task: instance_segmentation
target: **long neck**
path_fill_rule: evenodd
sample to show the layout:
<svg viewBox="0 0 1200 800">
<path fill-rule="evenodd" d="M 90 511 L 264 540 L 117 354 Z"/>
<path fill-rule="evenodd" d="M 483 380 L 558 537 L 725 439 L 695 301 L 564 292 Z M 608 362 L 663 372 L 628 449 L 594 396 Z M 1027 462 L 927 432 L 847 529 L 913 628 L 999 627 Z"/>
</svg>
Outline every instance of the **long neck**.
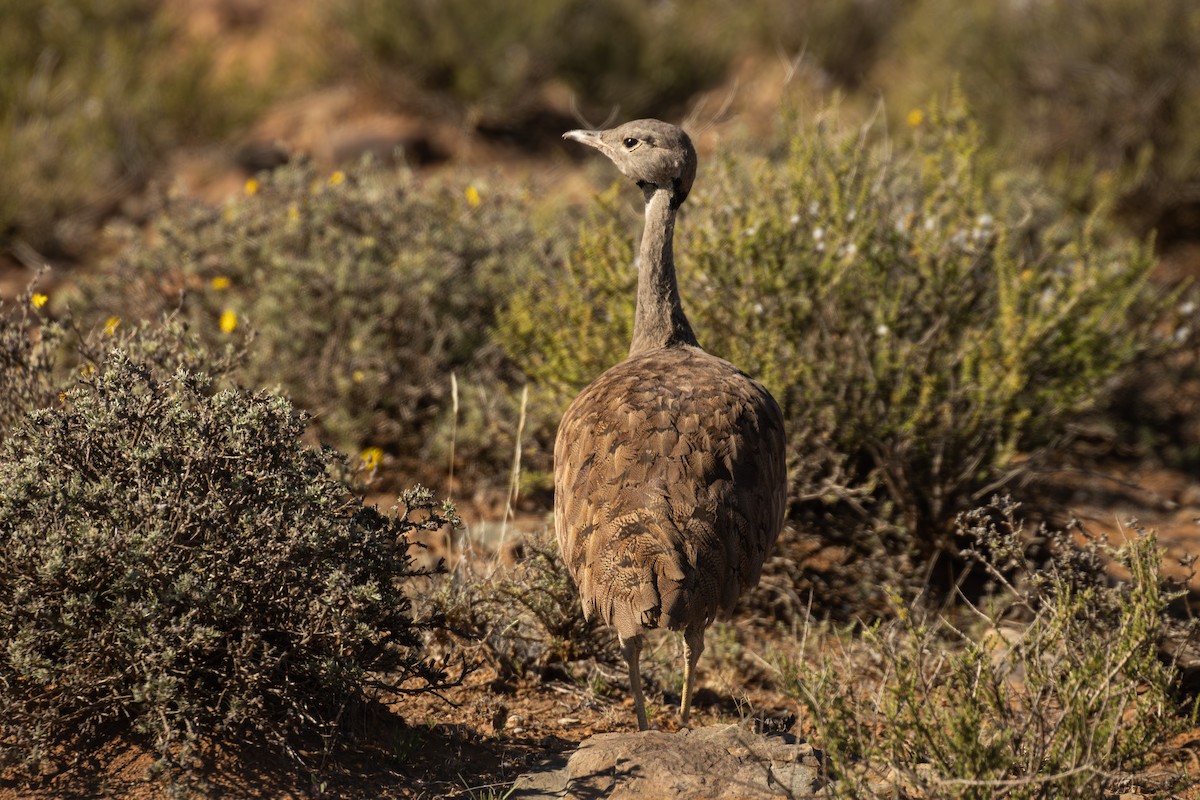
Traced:
<svg viewBox="0 0 1200 800">
<path fill-rule="evenodd" d="M 677 283 L 673 257 L 673 237 L 676 212 L 672 202 L 672 191 L 663 187 L 647 192 L 646 222 L 639 253 L 638 293 L 630 355 L 672 345 L 699 345 L 682 308 Z"/>
</svg>

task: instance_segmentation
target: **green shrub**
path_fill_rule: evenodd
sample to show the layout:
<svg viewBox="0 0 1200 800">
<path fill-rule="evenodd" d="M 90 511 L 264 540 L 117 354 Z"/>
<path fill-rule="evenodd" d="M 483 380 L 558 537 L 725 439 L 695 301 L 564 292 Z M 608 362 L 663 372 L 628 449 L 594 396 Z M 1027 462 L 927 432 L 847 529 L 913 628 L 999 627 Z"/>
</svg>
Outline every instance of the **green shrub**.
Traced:
<svg viewBox="0 0 1200 800">
<path fill-rule="evenodd" d="M 167 146 L 221 133 L 253 109 L 260 97 L 229 79 L 213 78 L 210 53 L 202 43 L 186 41 L 179 25 L 161 10 L 161 0 L 6 0 L 0 47 L 0 169 L 10 190 L 0 194 L 0 247 L 19 240 L 40 251 L 79 256 L 97 222 L 114 212 L 127 195 L 142 183 Z"/>
<path fill-rule="evenodd" d="M 465 421 L 456 456 L 463 461 L 496 459 L 507 465 L 516 416 L 498 421 L 489 415 L 510 412 L 508 404 L 478 401 L 477 385 L 492 393 L 505 380 L 505 366 L 486 340 L 499 298 L 500 275 L 525 273 L 540 252 L 527 200 L 466 186 L 422 185 L 409 173 L 366 163 L 355 169 L 323 176 L 307 165 L 290 166 L 246 183 L 246 192 L 219 208 L 181 201 L 171 205 L 157 222 L 154 244 L 132 246 L 84 291 L 97 321 L 111 314 L 131 319 L 181 304 L 181 313 L 205 341 L 215 344 L 228 338 L 226 328 L 251 326 L 257 341 L 239 375 L 248 385 L 281 387 L 296 405 L 313 411 L 319 434 L 347 452 L 375 446 L 426 481 L 444 474 L 449 430 L 432 431 L 451 415 L 451 376 L 457 376 Z"/>
<path fill-rule="evenodd" d="M 956 106 L 937 112 L 910 145 L 883 140 L 875 130 L 842 130 L 831 119 L 795 134 L 789 155 L 775 163 L 726 158 L 702 175 L 677 228 L 677 259 L 684 302 L 702 344 L 763 380 L 786 411 L 793 510 L 819 522 L 824 536 L 836 528 L 898 538 L 896 550 L 930 549 L 952 530 L 954 516 L 994 488 L 1021 476 L 1036 455 L 1064 434 L 1067 419 L 1098 402 L 1109 379 L 1152 347 L 1147 331 L 1161 308 L 1143 285 L 1152 260 L 1146 249 L 1106 234 L 1097 218 L 1080 220 L 1052 204 L 1028 177 L 999 172 L 983 150 L 971 120 Z M 559 412 L 582 386 L 624 355 L 635 302 L 631 228 L 608 198 L 585 227 L 565 267 L 516 290 L 500 321 L 496 337 Z"/>
<path fill-rule="evenodd" d="M 1037 531 L 1050 553 L 1044 562 L 1031 557 L 1015 504 L 1006 498 L 960 517 L 961 533 L 977 542 L 976 561 L 994 578 L 995 592 L 962 623 L 915 609 L 896 598 L 896 619 L 864 630 L 857 642 L 783 664 L 786 687 L 809 712 L 815 743 L 831 755 L 831 797 L 1045 798 L 1102 796 L 1136 779 L 1121 771 L 1138 768 L 1171 734 L 1195 723 L 1195 714 L 1179 707 L 1174 695 L 1181 674 L 1157 656 L 1169 594 L 1159 573 L 1161 553 L 1154 536 L 1138 529 L 1117 551 L 1093 541 L 1079 550 L 1070 531 Z M 1129 581 L 1113 582 L 1103 571 L 1109 558 L 1129 572 Z M 1173 794 L 1185 785 L 1182 771 L 1173 785 L 1162 788 Z"/>
<path fill-rule="evenodd" d="M 732 13 L 720 3 L 647 5 L 635 0 L 595 3 L 584 0 L 540 0 L 524 3 L 405 0 L 344 0 L 337 16 L 357 40 L 371 64 L 399 71 L 431 90 L 448 94 L 487 124 L 512 125 L 540 108 L 548 84 L 560 80 L 577 93 L 584 108 L 603 114 L 618 105 L 625 116 L 661 115 L 681 106 L 697 92 L 721 80 L 734 53 L 729 24 L 738 25 L 743 12 Z"/>
<path fill-rule="evenodd" d="M 210 356 L 176 324 L 118 334 L 96 361 L 87 361 L 53 407 L 35 409 L 8 430 L 0 449 L 0 729 L 5 767 L 40 772 L 81 767 L 114 737 L 129 737 L 151 748 L 174 785 L 194 780 L 216 746 L 236 757 L 239 745 L 265 746 L 303 768 L 318 770 L 345 732 L 348 720 L 381 689 L 413 693 L 446 685 L 447 673 L 426 659 L 420 635 L 428 623 L 414 619 L 406 586 L 415 575 L 407 537 L 412 530 L 441 527 L 449 518 L 422 489 L 404 495 L 399 515 L 386 515 L 356 499 L 344 478 L 349 468 L 338 454 L 302 444 L 307 418 L 279 396 L 217 388 L 212 375 L 229 372 L 230 358 Z"/>
<path fill-rule="evenodd" d="M 896 32 L 874 75 L 898 117 L 905 114 L 932 93 L 946 90 L 950 81 L 957 81 L 978 113 L 989 139 L 1011 154 L 1014 162 L 1060 168 L 1060 185 L 1082 199 L 1106 181 L 1123 183 L 1123 211 L 1144 227 L 1156 226 L 1164 212 L 1179 203 L 1194 202 L 1195 165 L 1200 159 L 1200 6 L 1190 0 L 1166 0 L 1148 5 L 1138 0 L 1055 0 L 1027 3 L 995 3 L 988 0 L 926 0 L 916 3 Z"/>
</svg>

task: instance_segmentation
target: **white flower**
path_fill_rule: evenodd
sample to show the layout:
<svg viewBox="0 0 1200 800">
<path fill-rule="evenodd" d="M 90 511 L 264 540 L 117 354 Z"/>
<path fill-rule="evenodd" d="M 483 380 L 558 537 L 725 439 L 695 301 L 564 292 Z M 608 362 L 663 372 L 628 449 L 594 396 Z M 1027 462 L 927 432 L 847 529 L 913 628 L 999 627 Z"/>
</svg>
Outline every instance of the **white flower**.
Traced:
<svg viewBox="0 0 1200 800">
<path fill-rule="evenodd" d="M 882 337 L 888 335 L 890 331 L 889 327 L 885 324 L 881 323 L 876 327 L 875 332 L 877 336 Z"/>
<path fill-rule="evenodd" d="M 1180 305 L 1179 311 L 1185 315 L 1190 315 L 1194 313 L 1197 307 L 1194 301 L 1189 300 Z"/>
<path fill-rule="evenodd" d="M 824 231 L 822 227 L 817 227 L 812 231 L 813 238 L 817 241 L 821 241 L 824 236 Z"/>
<path fill-rule="evenodd" d="M 797 225 L 800 220 L 800 214 L 794 214 L 789 218 L 789 222 L 793 225 Z"/>
</svg>

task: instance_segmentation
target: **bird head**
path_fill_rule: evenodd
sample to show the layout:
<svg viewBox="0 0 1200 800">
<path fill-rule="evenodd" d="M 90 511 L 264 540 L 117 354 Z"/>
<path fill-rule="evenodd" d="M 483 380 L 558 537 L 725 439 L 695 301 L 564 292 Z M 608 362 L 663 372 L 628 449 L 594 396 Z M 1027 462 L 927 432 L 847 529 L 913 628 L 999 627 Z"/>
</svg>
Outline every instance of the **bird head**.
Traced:
<svg viewBox="0 0 1200 800">
<path fill-rule="evenodd" d="M 597 131 L 573 130 L 563 134 L 563 138 L 574 140 L 595 148 L 608 157 L 624 175 L 635 181 L 648 197 L 657 189 L 669 189 L 672 193 L 672 205 L 677 208 L 687 197 L 696 174 L 697 156 L 690 138 L 680 127 L 657 120 L 643 119 L 629 122 L 614 128 Z"/>
</svg>

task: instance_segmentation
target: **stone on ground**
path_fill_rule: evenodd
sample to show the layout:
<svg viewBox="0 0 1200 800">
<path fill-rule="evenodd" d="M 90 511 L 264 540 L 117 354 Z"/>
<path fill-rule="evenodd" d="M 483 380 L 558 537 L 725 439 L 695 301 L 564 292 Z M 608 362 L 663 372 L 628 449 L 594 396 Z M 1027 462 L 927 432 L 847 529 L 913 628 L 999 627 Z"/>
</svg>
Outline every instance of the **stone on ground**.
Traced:
<svg viewBox="0 0 1200 800">
<path fill-rule="evenodd" d="M 612 800 L 639 800 L 643 798 L 705 800 L 734 800 L 782 797 L 797 798 L 811 797 L 822 784 L 820 761 L 813 747 L 788 734 L 760 735 L 735 725 L 719 725 L 673 733 L 658 731 L 600 734 L 583 741 L 567 760 L 519 778 L 509 796 L 515 800 L 542 800 L 574 798 L 608 798 Z"/>
</svg>

